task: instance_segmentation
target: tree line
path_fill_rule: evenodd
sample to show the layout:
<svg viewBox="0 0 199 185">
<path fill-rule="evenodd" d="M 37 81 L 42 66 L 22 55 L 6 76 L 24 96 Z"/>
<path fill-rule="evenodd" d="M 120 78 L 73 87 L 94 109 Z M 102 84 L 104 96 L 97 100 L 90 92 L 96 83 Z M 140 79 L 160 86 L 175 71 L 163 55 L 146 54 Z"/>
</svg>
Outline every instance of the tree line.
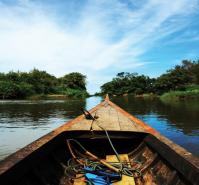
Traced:
<svg viewBox="0 0 199 185">
<path fill-rule="evenodd" d="M 156 78 L 150 78 L 149 76 L 141 75 L 136 74 L 138 73 L 134 73 L 122 72 L 117 74 L 111 81 L 106 83 L 101 86 L 101 93 L 104 94 L 108 93 L 114 95 L 130 94 L 131 93 L 137 95 L 143 94 L 146 93 L 152 93 L 160 95 L 166 92 L 180 90 L 185 90 L 188 85 L 199 85 L 199 60 L 195 61 L 185 60 L 183 60 L 180 65 L 176 65 L 173 69 L 168 70 L 167 72 Z"/>
<path fill-rule="evenodd" d="M 3 99 L 16 99 L 25 98 L 32 95 L 39 94 L 61 94 L 69 96 L 76 96 L 78 97 L 87 96 L 88 94 L 86 90 L 86 76 L 80 73 L 76 72 L 71 73 L 67 74 L 60 78 L 56 78 L 56 77 L 50 74 L 49 74 L 45 71 L 41 71 L 37 69 L 33 69 L 32 71 L 28 72 L 13 72 L 13 71 L 6 73 L 0 73 L 0 98 Z"/>
</svg>

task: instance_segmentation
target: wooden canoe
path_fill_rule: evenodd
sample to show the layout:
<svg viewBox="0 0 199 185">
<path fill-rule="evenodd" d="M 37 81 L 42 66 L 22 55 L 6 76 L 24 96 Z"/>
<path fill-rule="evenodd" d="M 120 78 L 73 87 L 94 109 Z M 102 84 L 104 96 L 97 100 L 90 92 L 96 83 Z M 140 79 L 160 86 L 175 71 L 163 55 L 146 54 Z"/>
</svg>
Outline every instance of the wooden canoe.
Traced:
<svg viewBox="0 0 199 185">
<path fill-rule="evenodd" d="M 0 185 L 48 185 L 75 184 L 65 176 L 64 170 L 65 172 L 64 166 L 71 157 L 69 150 L 66 144 L 66 140 L 72 138 L 77 140 L 83 144 L 87 149 L 100 158 L 106 160 L 107 156 L 113 161 L 113 150 L 111 149 L 104 131 L 100 127 L 106 128 L 112 141 L 119 154 L 125 154 L 128 158 L 129 161 L 139 161 L 139 170 L 141 171 L 142 175 L 134 179 L 134 181 L 130 183 L 125 182 L 119 184 L 129 185 L 133 183 L 135 184 L 154 185 L 179 185 L 190 184 L 199 185 L 199 159 L 184 149 L 163 136 L 151 127 L 129 114 L 109 100 L 108 95 L 104 101 L 89 111 L 94 116 L 98 117 L 97 124 L 93 123 L 93 120 L 86 119 L 84 115 L 82 115 L 68 122 L 13 154 L 9 156 L 4 160 L 0 162 Z M 82 179 L 83 182 L 75 183 L 81 185 L 85 184 Z M 94 131 L 90 132 L 91 124 Z"/>
</svg>

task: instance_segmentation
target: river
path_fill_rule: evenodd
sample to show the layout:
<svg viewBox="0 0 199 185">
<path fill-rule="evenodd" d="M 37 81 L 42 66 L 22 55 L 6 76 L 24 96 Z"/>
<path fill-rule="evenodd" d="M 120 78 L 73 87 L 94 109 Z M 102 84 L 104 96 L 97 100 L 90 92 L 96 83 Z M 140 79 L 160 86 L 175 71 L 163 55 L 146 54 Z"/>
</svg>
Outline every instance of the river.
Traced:
<svg viewBox="0 0 199 185">
<path fill-rule="evenodd" d="M 28 101 L 22 100 L 8 101 L 0 101 L 0 160 L 12 153 L 51 131 L 66 122 L 81 114 L 80 108 L 83 107 L 89 109 L 93 107 L 102 101 L 102 97 L 91 97 L 84 100 L 68 100 L 66 101 L 62 100 Z M 136 116 L 156 129 L 161 133 L 199 157 L 199 101 L 186 101 L 167 103 L 162 102 L 157 99 L 153 100 L 149 99 L 134 98 L 130 96 L 124 97 L 115 97 L 111 100 L 120 106 L 130 113 Z"/>
</svg>

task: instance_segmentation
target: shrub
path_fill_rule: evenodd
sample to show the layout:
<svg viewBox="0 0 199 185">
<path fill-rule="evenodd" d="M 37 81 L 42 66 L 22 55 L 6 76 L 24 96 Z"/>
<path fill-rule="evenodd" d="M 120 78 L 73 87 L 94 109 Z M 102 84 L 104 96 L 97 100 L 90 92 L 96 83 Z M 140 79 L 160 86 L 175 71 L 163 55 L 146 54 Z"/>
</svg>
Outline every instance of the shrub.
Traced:
<svg viewBox="0 0 199 185">
<path fill-rule="evenodd" d="M 18 85 L 20 93 L 19 96 L 21 97 L 25 97 L 33 95 L 35 93 L 33 85 L 23 82 L 19 84 Z"/>
<path fill-rule="evenodd" d="M 3 99 L 13 99 L 19 97 L 20 91 L 20 89 L 18 85 L 13 82 L 4 81 L 0 81 L 0 97 Z"/>
</svg>

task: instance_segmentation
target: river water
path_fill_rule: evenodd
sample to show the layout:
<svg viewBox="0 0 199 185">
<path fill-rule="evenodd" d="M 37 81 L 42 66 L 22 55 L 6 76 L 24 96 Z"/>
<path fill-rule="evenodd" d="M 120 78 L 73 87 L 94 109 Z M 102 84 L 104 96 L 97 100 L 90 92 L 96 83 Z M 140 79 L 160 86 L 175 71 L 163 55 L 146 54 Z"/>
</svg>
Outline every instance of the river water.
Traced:
<svg viewBox="0 0 199 185">
<path fill-rule="evenodd" d="M 90 109 L 102 101 L 102 98 L 98 97 L 92 97 L 84 100 L 61 100 L 39 101 L 0 101 L 0 160 L 12 153 L 51 131 L 66 122 L 81 114 L 81 107 L 88 109 Z M 115 97 L 111 100 L 120 106 L 130 113 L 136 116 L 140 119 L 146 122 L 167 137 L 196 155 L 199 156 L 199 101 L 187 101 L 164 103 L 159 100 L 143 99 L 136 99 L 130 96 L 124 97 Z"/>
</svg>

